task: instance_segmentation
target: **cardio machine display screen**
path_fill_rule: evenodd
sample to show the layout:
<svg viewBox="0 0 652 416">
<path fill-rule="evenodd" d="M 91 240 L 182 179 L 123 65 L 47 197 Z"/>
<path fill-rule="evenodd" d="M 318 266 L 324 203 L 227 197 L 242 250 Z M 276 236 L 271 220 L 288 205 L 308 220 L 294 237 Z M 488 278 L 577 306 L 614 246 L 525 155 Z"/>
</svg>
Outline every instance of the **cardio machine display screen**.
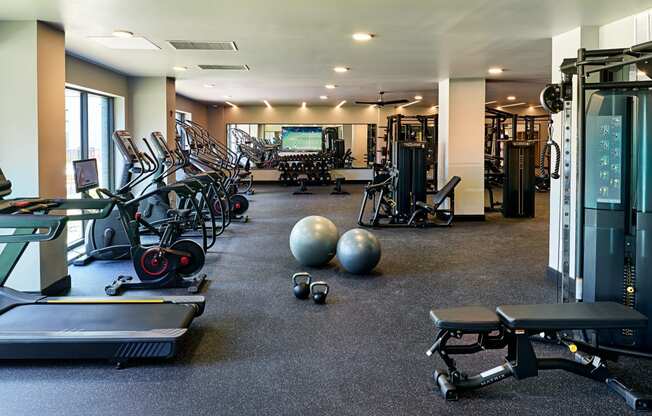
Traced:
<svg viewBox="0 0 652 416">
<path fill-rule="evenodd" d="M 282 150 L 287 151 L 322 151 L 322 127 L 291 126 L 283 126 L 281 131 L 282 143 Z"/>
<path fill-rule="evenodd" d="M 96 159 L 86 159 L 84 160 L 79 160 L 73 161 L 73 165 L 75 182 L 76 192 L 78 193 L 90 190 L 99 186 L 97 163 Z"/>
</svg>

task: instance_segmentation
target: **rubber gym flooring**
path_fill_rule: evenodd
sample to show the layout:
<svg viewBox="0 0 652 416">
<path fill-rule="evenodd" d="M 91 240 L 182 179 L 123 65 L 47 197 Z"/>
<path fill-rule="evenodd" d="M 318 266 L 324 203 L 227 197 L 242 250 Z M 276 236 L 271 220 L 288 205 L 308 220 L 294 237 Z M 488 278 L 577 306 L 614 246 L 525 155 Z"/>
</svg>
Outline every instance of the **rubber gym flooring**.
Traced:
<svg viewBox="0 0 652 416">
<path fill-rule="evenodd" d="M 0 415 L 17 415 L 482 415 L 529 414 L 619 415 L 630 412 L 625 403 L 604 385 L 561 371 L 542 372 L 539 377 L 521 381 L 507 380 L 464 395 L 459 402 L 447 403 L 435 394 L 430 372 L 441 363 L 425 355 L 435 332 L 427 314 L 432 307 L 556 302 L 556 285 L 545 277 L 547 258 L 547 195 L 538 195 L 537 218 L 525 220 L 504 219 L 498 214 L 489 214 L 486 222 L 456 222 L 451 229 L 386 229 L 374 231 L 382 241 L 383 256 L 376 273 L 367 277 L 354 277 L 339 270 L 335 259 L 327 268 L 310 270 L 314 278 L 325 280 L 332 286 L 327 305 L 321 306 L 292 297 L 290 275 L 303 270 L 289 253 L 288 238 L 292 225 L 303 216 L 319 214 L 334 220 L 341 233 L 355 226 L 361 186 L 348 185 L 351 196 L 330 196 L 327 188 L 314 188 L 315 195 L 292 196 L 289 189 L 260 185 L 252 199 L 249 223 L 232 225 L 209 255 L 205 269 L 211 281 L 205 292 L 207 306 L 204 315 L 196 320 L 178 358 L 168 362 L 138 362 L 121 371 L 104 362 L 11 362 L 0 365 L 1 392 Z M 129 262 L 110 262 L 70 268 L 75 294 L 103 294 L 102 288 L 117 274 L 129 272 Z M 652 363 L 626 358 L 611 368 L 624 380 L 652 393 Z M 472 372 L 483 371 L 502 362 L 501 350 L 459 358 L 460 366 Z M 543 355 L 565 354 L 558 346 L 538 345 L 536 350 Z"/>
</svg>

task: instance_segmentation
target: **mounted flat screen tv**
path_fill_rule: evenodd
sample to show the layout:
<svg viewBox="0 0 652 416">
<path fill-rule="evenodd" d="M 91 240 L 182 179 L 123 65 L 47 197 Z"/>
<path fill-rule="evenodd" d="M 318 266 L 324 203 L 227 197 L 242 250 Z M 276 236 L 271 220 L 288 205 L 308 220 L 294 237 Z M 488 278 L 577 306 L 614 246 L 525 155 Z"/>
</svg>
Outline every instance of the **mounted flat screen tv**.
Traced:
<svg viewBox="0 0 652 416">
<path fill-rule="evenodd" d="M 321 151 L 323 139 L 322 134 L 322 127 L 292 126 L 283 126 L 281 130 L 282 146 L 283 151 L 299 152 L 316 151 Z"/>
</svg>

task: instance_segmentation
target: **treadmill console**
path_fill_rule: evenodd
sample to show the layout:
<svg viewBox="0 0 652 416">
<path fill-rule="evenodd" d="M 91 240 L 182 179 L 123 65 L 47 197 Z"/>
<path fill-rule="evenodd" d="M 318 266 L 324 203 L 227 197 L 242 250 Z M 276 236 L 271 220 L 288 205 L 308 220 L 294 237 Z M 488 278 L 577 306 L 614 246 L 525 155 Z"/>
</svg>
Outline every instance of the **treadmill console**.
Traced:
<svg viewBox="0 0 652 416">
<path fill-rule="evenodd" d="M 99 182 L 97 164 L 97 159 L 85 159 L 83 160 L 79 160 L 73 161 L 73 165 L 76 191 L 77 193 L 86 192 L 99 186 Z"/>
</svg>

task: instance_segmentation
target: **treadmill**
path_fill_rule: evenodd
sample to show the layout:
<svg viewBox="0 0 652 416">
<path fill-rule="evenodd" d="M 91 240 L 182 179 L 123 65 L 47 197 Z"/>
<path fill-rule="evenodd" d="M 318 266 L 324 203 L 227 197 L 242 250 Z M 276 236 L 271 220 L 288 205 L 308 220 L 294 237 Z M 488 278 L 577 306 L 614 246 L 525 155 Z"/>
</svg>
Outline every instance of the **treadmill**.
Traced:
<svg viewBox="0 0 652 416">
<path fill-rule="evenodd" d="M 30 242 L 49 241 L 61 237 L 67 222 L 102 218 L 107 217 L 116 203 L 110 199 L 4 199 L 11 191 L 11 184 L 0 171 L 0 233 L 0 283 L 0 359 L 106 359 L 120 367 L 134 359 L 153 358 L 166 359 L 174 356 L 192 321 L 203 313 L 205 302 L 204 296 L 126 297 L 117 299 L 112 297 L 89 298 L 85 297 L 48 297 L 43 295 L 20 292 L 4 286 L 9 276 Z M 81 214 L 65 216 L 66 210 L 81 210 Z M 61 215 L 52 215 L 53 211 L 65 213 Z"/>
</svg>

